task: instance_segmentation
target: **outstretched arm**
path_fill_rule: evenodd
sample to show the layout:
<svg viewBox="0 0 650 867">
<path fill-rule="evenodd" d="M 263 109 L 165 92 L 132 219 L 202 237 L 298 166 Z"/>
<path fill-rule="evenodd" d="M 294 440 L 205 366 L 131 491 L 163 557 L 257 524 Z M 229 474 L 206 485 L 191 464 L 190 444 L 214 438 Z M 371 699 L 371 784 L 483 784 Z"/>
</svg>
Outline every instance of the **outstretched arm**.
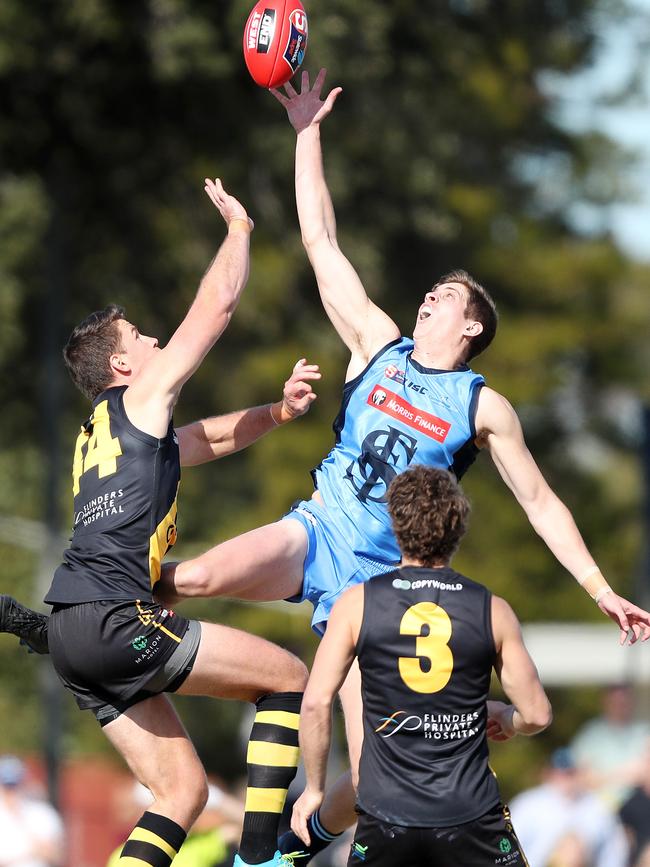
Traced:
<svg viewBox="0 0 650 867">
<path fill-rule="evenodd" d="M 300 743 L 306 778 L 306 788 L 294 805 L 291 823 L 292 830 L 309 846 L 310 840 L 307 823 L 309 818 L 321 805 L 325 789 L 327 761 L 330 749 L 332 722 L 332 704 L 353 662 L 363 609 L 363 586 L 359 585 L 345 592 L 333 607 L 325 634 L 316 654 L 301 706 L 300 729 Z"/>
<path fill-rule="evenodd" d="M 224 190 L 220 180 L 205 179 L 205 191 L 227 224 L 228 233 L 202 280 L 195 298 L 186 316 L 165 347 L 152 357 L 125 394 L 124 401 L 130 420 L 138 427 L 155 436 L 164 436 L 174 404 L 183 385 L 196 369 L 226 327 L 236 307 L 248 277 L 249 265 L 249 237 L 253 225 L 242 205 Z"/>
<path fill-rule="evenodd" d="M 277 402 L 230 413 L 194 422 L 176 430 L 179 443 L 181 466 L 195 466 L 228 455 L 247 447 L 269 431 L 306 413 L 316 397 L 309 381 L 320 379 L 319 365 L 307 364 L 306 359 L 300 359 L 295 365 L 289 378 L 285 383 L 282 400 Z"/>
<path fill-rule="evenodd" d="M 570 512 L 548 485 L 526 445 L 518 417 L 506 399 L 491 389 L 482 388 L 479 398 L 476 419 L 476 425 L 479 441 L 486 445 L 500 474 L 524 510 L 531 524 L 558 560 L 595 600 L 603 612 L 618 624 L 621 630 L 621 643 L 625 642 L 628 631 L 632 629 L 631 644 L 641 635 L 645 641 L 650 637 L 650 614 L 617 595 L 609 586 L 590 554 Z"/>
<path fill-rule="evenodd" d="M 336 222 L 331 197 L 325 180 L 320 139 L 320 124 L 331 111 L 342 88 L 334 88 L 322 102 L 320 96 L 327 72 L 322 68 L 310 90 L 308 73 L 303 71 L 301 93 L 297 93 L 290 83 L 285 86 L 286 96 L 277 90 L 271 91 L 286 109 L 291 123 L 297 134 L 295 179 L 297 206 L 303 243 L 314 270 L 325 311 L 352 355 L 348 378 L 352 377 L 362 370 L 378 349 L 399 336 L 399 330 L 394 322 L 369 299 L 356 271 L 337 245 Z"/>
</svg>

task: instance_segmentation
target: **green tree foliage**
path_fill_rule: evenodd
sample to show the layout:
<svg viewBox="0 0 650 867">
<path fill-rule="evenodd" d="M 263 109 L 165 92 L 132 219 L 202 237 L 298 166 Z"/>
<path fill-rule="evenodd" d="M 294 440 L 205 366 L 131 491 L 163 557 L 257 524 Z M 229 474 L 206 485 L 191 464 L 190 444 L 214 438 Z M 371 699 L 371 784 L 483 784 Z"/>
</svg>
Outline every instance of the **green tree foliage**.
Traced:
<svg viewBox="0 0 650 867">
<path fill-rule="evenodd" d="M 3 514 L 70 525 L 69 465 L 74 435 L 87 407 L 64 379 L 58 352 L 72 326 L 89 312 L 115 300 L 142 329 L 164 341 L 172 334 L 225 231 L 202 190 L 204 176 L 221 176 L 256 220 L 251 278 L 235 320 L 186 389 L 177 409 L 177 422 L 276 399 L 295 359 L 305 356 L 323 366 L 318 401 L 308 417 L 268 437 L 242 455 L 185 474 L 181 497 L 181 557 L 279 516 L 295 498 L 310 494 L 308 471 L 333 443 L 330 425 L 339 404 L 346 354 L 324 316 L 300 242 L 293 198 L 293 136 L 280 105 L 248 78 L 239 47 L 249 3 L 208 0 L 155 0 L 125 4 L 112 0 L 48 0 L 37 5 L 5 0 L 0 6 L 0 390 L 3 408 L 0 461 Z M 323 131 L 327 173 L 337 210 L 341 246 L 355 263 L 372 297 L 409 333 L 418 301 L 436 277 L 453 267 L 466 267 L 492 289 L 501 310 L 500 336 L 478 368 L 518 407 L 533 451 L 551 482 L 573 510 L 596 556 L 624 590 L 639 551 L 638 491 L 631 436 L 612 419 L 614 389 L 639 390 L 636 371 L 647 357 L 647 269 L 625 260 L 607 236 L 581 237 L 566 217 L 572 201 L 602 202 L 604 186 L 593 178 L 612 179 L 617 157 L 610 144 L 592 135 L 570 135 L 559 126 L 540 82 L 543 73 L 568 74 L 590 63 L 594 50 L 594 0 L 540 0 L 536 4 L 459 0 L 437 3 L 311 0 L 308 69 L 330 68 L 330 83 L 345 89 Z M 475 507 L 472 529 L 456 565 L 510 598 L 523 619 L 596 618 L 600 616 L 547 552 L 484 457 L 466 479 Z M 26 657 L 9 639 L 1 639 L 0 705 L 7 743 L 18 749 L 37 744 L 35 668 L 48 662 Z M 307 615 L 205 602 L 190 610 L 259 631 L 294 647 L 308 659 L 313 652 Z M 186 702 L 182 710 L 196 730 L 208 764 L 217 769 L 235 734 L 231 711 L 208 714 Z M 28 600 L 37 598 L 37 558 L 4 541 L 0 585 Z M 66 699 L 69 750 L 97 749 L 102 740 Z M 11 712 L 21 683 L 21 710 Z M 612 3 L 601 14 L 621 14 Z"/>
</svg>

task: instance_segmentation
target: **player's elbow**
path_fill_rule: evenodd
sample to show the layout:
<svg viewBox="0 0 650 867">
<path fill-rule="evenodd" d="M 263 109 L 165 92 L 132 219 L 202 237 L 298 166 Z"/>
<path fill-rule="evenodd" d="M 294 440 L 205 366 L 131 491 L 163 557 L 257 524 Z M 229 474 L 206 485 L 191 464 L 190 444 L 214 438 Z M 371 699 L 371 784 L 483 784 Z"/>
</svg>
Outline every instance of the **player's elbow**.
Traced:
<svg viewBox="0 0 650 867">
<path fill-rule="evenodd" d="M 527 734 L 536 734 L 544 730 L 551 724 L 553 717 L 552 708 L 548 699 L 545 695 L 524 709 L 518 708 L 526 727 Z"/>
<path fill-rule="evenodd" d="M 313 689 L 308 685 L 301 704 L 301 719 L 311 718 L 316 720 L 328 715 L 330 713 L 333 700 L 333 696 L 327 694 Z"/>
<path fill-rule="evenodd" d="M 315 227 L 304 227 L 301 232 L 301 238 L 304 249 L 308 252 L 327 236 L 324 227 L 313 228 Z"/>
<path fill-rule="evenodd" d="M 317 226 L 303 228 L 301 234 L 303 246 L 312 264 L 313 265 L 320 253 L 337 247 L 336 237 L 332 236 L 324 223 Z"/>
<path fill-rule="evenodd" d="M 522 503 L 530 524 L 538 535 L 545 540 L 566 530 L 573 522 L 571 514 L 564 504 L 550 488 L 546 487 L 527 503 Z"/>
</svg>

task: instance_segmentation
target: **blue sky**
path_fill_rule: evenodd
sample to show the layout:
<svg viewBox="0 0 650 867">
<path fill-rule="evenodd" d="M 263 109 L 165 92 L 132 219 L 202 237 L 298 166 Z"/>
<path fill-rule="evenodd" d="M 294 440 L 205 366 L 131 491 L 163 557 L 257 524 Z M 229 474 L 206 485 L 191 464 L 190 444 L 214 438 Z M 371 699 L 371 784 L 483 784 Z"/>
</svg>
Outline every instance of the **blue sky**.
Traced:
<svg viewBox="0 0 650 867">
<path fill-rule="evenodd" d="M 633 190 L 636 202 L 613 201 L 605 211 L 594 212 L 588 208 L 575 207 L 573 217 L 584 229 L 597 228 L 605 223 L 610 226 L 620 247 L 635 258 L 650 262 L 650 0 L 628 0 L 630 12 L 613 24 L 608 16 L 607 26 L 600 27 L 599 47 L 596 62 L 592 68 L 570 79 L 549 79 L 547 85 L 559 100 L 558 111 L 564 122 L 573 129 L 598 129 L 637 153 L 637 161 L 631 162 L 623 177 L 628 187 Z M 639 91 L 622 105 L 608 106 L 607 101 L 629 82 L 636 71 L 640 75 Z"/>
</svg>

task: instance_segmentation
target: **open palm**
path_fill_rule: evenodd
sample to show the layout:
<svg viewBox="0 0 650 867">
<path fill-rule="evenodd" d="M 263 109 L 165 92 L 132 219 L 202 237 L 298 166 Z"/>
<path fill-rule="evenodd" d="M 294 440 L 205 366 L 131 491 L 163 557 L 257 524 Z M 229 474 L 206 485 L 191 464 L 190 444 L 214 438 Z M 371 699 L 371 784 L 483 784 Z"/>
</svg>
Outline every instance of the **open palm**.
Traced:
<svg viewBox="0 0 650 867">
<path fill-rule="evenodd" d="M 290 122 L 296 131 L 298 133 L 312 125 L 318 125 L 331 111 L 338 95 L 343 91 L 341 87 L 334 88 L 328 95 L 325 100 L 321 100 L 321 92 L 327 73 L 326 69 L 321 69 L 315 79 L 313 87 L 310 89 L 309 72 L 303 71 L 301 78 L 301 90 L 299 94 L 289 82 L 284 87 L 286 95 L 278 89 L 272 89 L 271 92 L 286 109 Z"/>
</svg>

